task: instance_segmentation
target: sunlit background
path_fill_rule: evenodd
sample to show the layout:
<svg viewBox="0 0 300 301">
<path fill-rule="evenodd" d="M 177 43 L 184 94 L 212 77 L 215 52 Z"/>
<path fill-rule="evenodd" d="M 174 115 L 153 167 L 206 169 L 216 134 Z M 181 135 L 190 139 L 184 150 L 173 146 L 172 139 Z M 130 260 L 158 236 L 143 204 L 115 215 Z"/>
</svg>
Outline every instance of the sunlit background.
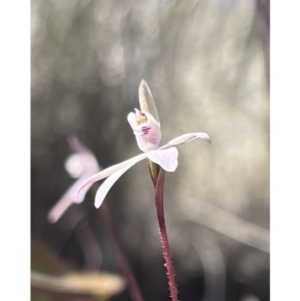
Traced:
<svg viewBox="0 0 300 301">
<path fill-rule="evenodd" d="M 64 169 L 65 162 L 72 153 L 66 141 L 74 133 L 95 155 L 100 166 L 104 168 L 140 153 L 126 116 L 138 106 L 138 89 L 141 79 L 145 79 L 150 87 L 159 112 L 164 143 L 181 134 L 199 131 L 208 133 L 213 141 L 211 145 L 199 140 L 179 146 L 179 166 L 175 173 L 167 173 L 165 184 L 165 211 L 180 300 L 227 301 L 269 301 L 269 0 L 197 0 L 189 1 L 77 0 L 32 0 L 31 9 L 32 59 L 31 149 L 32 179 L 31 202 L 32 276 L 52 276 L 71 271 L 109 273 L 114 289 L 102 298 L 118 301 L 132 300 L 128 290 L 119 283 L 124 277 L 113 242 L 97 210 L 93 205 L 95 190 L 91 189 L 82 205 L 72 205 L 57 223 L 52 224 L 47 221 L 47 214 L 74 181 Z M 145 162 L 141 162 L 125 174 L 110 191 L 105 202 L 110 210 L 119 241 L 129 261 L 145 300 L 170 300 L 162 254 L 154 201 L 154 190 Z M 94 296 L 78 295 L 75 291 L 68 293 L 57 293 L 36 284 L 32 292 L 32 300 L 95 300 Z"/>
</svg>

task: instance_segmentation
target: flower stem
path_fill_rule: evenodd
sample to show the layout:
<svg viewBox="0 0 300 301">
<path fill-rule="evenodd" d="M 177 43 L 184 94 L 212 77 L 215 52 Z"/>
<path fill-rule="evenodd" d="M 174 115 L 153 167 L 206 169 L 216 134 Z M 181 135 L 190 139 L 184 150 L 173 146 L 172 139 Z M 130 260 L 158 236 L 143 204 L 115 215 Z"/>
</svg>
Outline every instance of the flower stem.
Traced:
<svg viewBox="0 0 300 301">
<path fill-rule="evenodd" d="M 169 287 L 172 301 L 178 301 L 177 293 L 177 287 L 175 282 L 174 271 L 172 262 L 166 227 L 164 215 L 163 195 L 164 181 L 164 177 L 165 173 L 163 169 L 159 167 L 157 178 L 155 180 L 152 178 L 156 191 L 155 194 L 155 201 L 159 226 L 159 230 L 161 238 L 162 243 L 163 255 L 166 263 L 165 264 L 167 271 L 167 275 L 169 282 Z"/>
<path fill-rule="evenodd" d="M 129 291 L 133 301 L 144 301 L 139 288 L 136 280 L 126 257 L 120 245 L 113 223 L 113 222 L 107 205 L 105 201 L 100 208 L 99 213 L 101 217 L 103 220 L 105 226 L 109 232 L 112 238 L 114 244 L 116 248 L 121 266 L 126 277 L 128 282 Z"/>
</svg>

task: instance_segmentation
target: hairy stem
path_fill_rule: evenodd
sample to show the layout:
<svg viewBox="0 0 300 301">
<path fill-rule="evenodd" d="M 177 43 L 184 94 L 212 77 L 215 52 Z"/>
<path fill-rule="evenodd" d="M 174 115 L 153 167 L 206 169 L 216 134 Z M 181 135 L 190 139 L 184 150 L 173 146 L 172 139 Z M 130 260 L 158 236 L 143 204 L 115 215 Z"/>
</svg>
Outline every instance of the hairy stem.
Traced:
<svg viewBox="0 0 300 301">
<path fill-rule="evenodd" d="M 133 301 L 144 301 L 144 300 L 142 296 L 138 285 L 130 266 L 118 240 L 117 236 L 109 210 L 107 205 L 105 201 L 101 207 L 99 211 L 100 214 L 103 220 L 105 226 L 109 232 L 112 238 L 117 251 L 121 266 L 126 277 L 128 282 L 129 291 Z"/>
<path fill-rule="evenodd" d="M 160 234 L 162 243 L 163 255 L 166 263 L 165 264 L 167 271 L 167 275 L 169 282 L 169 287 L 172 301 L 178 301 L 177 293 L 177 287 L 175 282 L 174 271 L 172 262 L 166 227 L 164 215 L 163 195 L 164 181 L 164 177 L 165 171 L 161 168 L 159 168 L 158 174 L 155 180 L 152 178 L 156 191 L 155 194 L 155 201 Z"/>
</svg>

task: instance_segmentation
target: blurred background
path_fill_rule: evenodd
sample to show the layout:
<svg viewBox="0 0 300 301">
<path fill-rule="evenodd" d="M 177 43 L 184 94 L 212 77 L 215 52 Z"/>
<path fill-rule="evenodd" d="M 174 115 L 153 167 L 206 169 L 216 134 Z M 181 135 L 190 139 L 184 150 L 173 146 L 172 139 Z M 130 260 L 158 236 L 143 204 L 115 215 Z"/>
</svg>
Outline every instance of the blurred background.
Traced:
<svg viewBox="0 0 300 301">
<path fill-rule="evenodd" d="M 180 300 L 229 301 L 269 301 L 269 25 L 269 0 L 150 0 L 146 1 L 88 0 L 32 0 L 31 5 L 31 97 L 31 207 L 32 271 L 55 276 L 66 271 L 104 271 L 115 277 L 123 276 L 114 244 L 98 211 L 93 205 L 95 190 L 91 189 L 82 204 L 72 206 L 57 223 L 51 224 L 47 219 L 48 213 L 74 181 L 64 169 L 65 161 L 72 153 L 66 140 L 74 133 L 95 155 L 100 166 L 104 168 L 140 153 L 126 115 L 138 106 L 138 88 L 142 77 L 149 84 L 159 112 L 163 137 L 162 144 L 184 133 L 200 131 L 208 133 L 213 141 L 211 146 L 199 140 L 179 146 L 179 166 L 175 173 L 167 173 L 165 181 L 165 211 L 168 231 Z M 145 160 L 129 170 L 114 186 L 105 201 L 110 212 L 120 244 L 127 257 L 145 300 L 170 300 L 162 254 L 154 201 L 154 191 Z M 34 288 L 31 300 L 95 300 L 76 295 L 50 293 Z M 132 300 L 129 291 L 120 287 L 104 298 L 112 300 Z"/>
</svg>

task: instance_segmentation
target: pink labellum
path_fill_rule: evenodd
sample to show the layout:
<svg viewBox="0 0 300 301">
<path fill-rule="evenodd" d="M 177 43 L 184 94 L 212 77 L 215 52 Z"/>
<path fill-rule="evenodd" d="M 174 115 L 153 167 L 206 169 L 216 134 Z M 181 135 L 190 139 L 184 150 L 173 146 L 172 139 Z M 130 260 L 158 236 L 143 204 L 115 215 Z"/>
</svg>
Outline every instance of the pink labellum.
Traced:
<svg viewBox="0 0 300 301">
<path fill-rule="evenodd" d="M 140 111 L 136 109 L 136 113 L 129 113 L 127 119 L 131 127 L 136 138 L 137 143 L 139 148 L 144 152 L 148 152 L 158 148 L 161 137 L 161 132 L 159 124 L 150 113 Z"/>
</svg>

